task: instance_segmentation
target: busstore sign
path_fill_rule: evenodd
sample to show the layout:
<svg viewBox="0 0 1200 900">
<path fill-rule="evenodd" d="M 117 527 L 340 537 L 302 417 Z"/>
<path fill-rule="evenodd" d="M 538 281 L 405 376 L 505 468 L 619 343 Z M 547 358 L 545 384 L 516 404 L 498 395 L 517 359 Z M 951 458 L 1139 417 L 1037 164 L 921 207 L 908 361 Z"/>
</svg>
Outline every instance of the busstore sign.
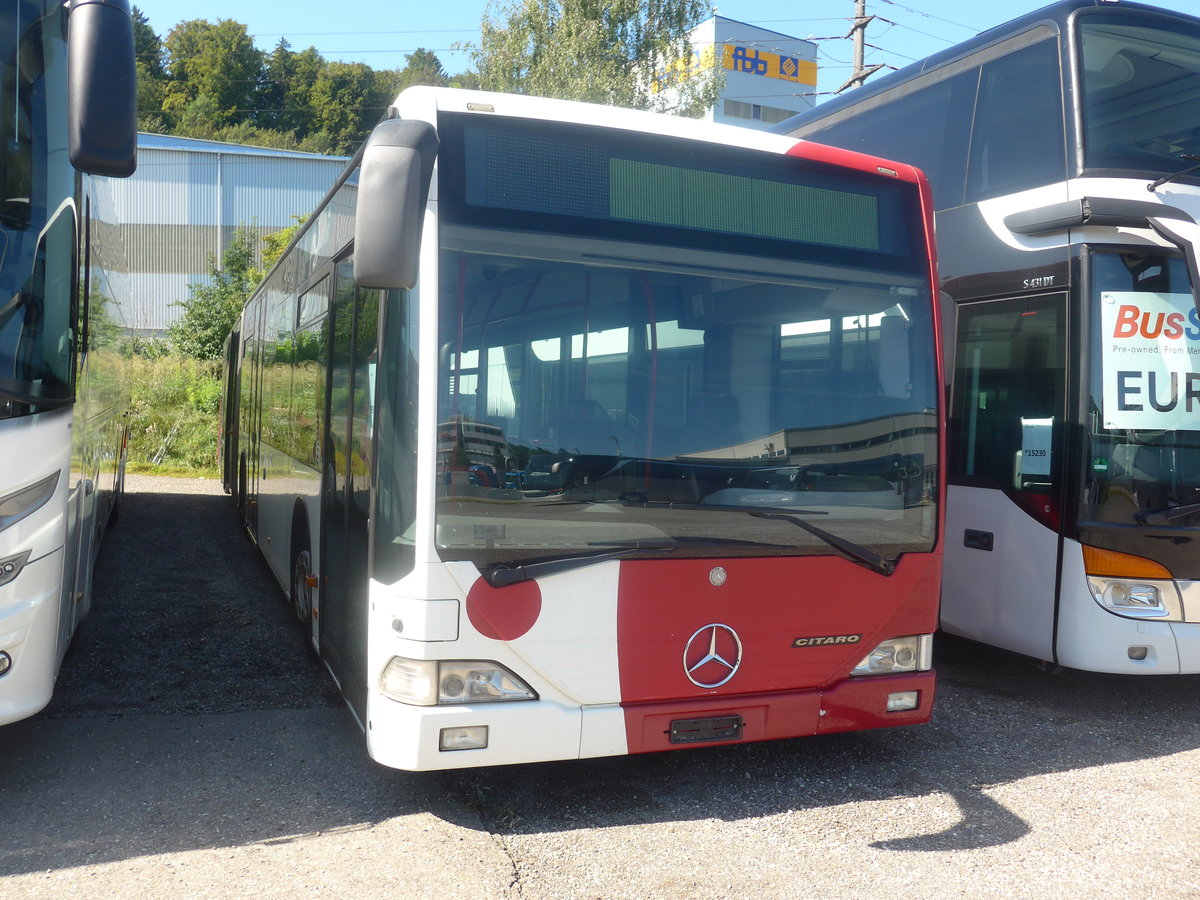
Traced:
<svg viewBox="0 0 1200 900">
<path fill-rule="evenodd" d="M 1200 430 L 1200 315 L 1190 294 L 1157 294 L 1138 292 L 1104 292 L 1101 297 L 1103 388 L 1103 422 L 1106 429 Z"/>
</svg>

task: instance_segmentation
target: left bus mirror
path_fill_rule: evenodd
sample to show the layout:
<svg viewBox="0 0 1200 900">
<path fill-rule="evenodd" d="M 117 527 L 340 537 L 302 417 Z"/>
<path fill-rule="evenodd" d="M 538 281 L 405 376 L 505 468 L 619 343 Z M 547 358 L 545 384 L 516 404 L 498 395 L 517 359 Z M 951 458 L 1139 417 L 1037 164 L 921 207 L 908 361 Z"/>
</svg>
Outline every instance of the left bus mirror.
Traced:
<svg viewBox="0 0 1200 900">
<path fill-rule="evenodd" d="M 381 122 L 371 134 L 364 149 L 359 177 L 354 243 L 354 279 L 358 286 L 371 289 L 409 289 L 416 283 L 423 216 L 439 142 L 433 126 L 422 121 L 394 119 Z"/>
<path fill-rule="evenodd" d="M 135 60 L 131 12 L 127 0 L 74 0 L 70 9 L 68 23 L 68 117 L 70 161 L 76 169 L 91 174 L 124 177 L 131 175 L 136 167 L 137 109 Z"/>
</svg>

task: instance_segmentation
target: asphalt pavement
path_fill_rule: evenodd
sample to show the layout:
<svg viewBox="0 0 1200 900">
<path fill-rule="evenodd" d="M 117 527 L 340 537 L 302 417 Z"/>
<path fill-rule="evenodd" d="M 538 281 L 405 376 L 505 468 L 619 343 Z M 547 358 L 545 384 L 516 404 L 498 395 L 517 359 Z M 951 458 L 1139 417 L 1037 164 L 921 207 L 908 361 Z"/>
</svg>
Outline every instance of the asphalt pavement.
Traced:
<svg viewBox="0 0 1200 900">
<path fill-rule="evenodd" d="M 0 728 L 0 897 L 205 897 L 504 898 L 888 898 L 1153 896 L 1200 898 L 1200 677 L 1153 679 L 1046 671 L 1024 658 L 946 638 L 936 642 L 939 695 L 933 723 L 925 726 L 644 756 L 442 773 L 404 774 L 369 760 L 361 733 L 324 672 L 304 651 L 298 628 L 267 569 L 236 526 L 230 501 L 215 481 L 130 477 L 119 524 L 111 530 L 97 564 L 95 605 L 66 659 L 51 707 L 30 720 Z"/>
</svg>

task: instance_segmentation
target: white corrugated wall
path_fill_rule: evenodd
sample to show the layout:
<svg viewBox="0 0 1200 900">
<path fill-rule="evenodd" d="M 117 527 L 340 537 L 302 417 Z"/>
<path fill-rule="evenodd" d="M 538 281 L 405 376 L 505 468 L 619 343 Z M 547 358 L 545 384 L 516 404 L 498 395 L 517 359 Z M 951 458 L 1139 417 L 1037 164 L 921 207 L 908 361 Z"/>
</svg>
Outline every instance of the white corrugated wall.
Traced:
<svg viewBox="0 0 1200 900">
<path fill-rule="evenodd" d="M 129 252 L 129 296 L 122 304 L 126 323 L 139 332 L 162 332 L 182 313 L 178 303 L 188 298 L 190 284 L 207 282 L 210 260 L 219 260 L 235 228 L 246 227 L 263 236 L 295 223 L 295 217 L 312 212 L 346 166 L 346 159 L 152 135 L 140 135 L 137 172 L 129 179 L 112 181 L 117 219 L 123 226 Z"/>
</svg>

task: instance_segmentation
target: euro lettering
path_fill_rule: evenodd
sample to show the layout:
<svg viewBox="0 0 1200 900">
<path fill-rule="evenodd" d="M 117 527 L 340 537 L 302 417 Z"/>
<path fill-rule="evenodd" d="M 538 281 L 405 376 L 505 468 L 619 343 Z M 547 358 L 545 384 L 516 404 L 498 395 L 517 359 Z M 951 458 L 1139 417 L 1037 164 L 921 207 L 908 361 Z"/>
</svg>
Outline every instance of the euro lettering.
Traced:
<svg viewBox="0 0 1200 900">
<path fill-rule="evenodd" d="M 1117 375 L 1117 393 L 1118 409 L 1122 411 L 1143 411 L 1145 407 L 1141 400 L 1143 379 L 1145 380 L 1146 398 L 1152 409 L 1158 412 L 1170 412 L 1175 410 L 1182 400 L 1185 413 L 1200 413 L 1200 373 L 1183 373 L 1184 396 L 1180 397 L 1180 372 L 1170 372 L 1165 398 L 1161 395 L 1160 374 L 1155 372 L 1119 371 Z"/>
</svg>

